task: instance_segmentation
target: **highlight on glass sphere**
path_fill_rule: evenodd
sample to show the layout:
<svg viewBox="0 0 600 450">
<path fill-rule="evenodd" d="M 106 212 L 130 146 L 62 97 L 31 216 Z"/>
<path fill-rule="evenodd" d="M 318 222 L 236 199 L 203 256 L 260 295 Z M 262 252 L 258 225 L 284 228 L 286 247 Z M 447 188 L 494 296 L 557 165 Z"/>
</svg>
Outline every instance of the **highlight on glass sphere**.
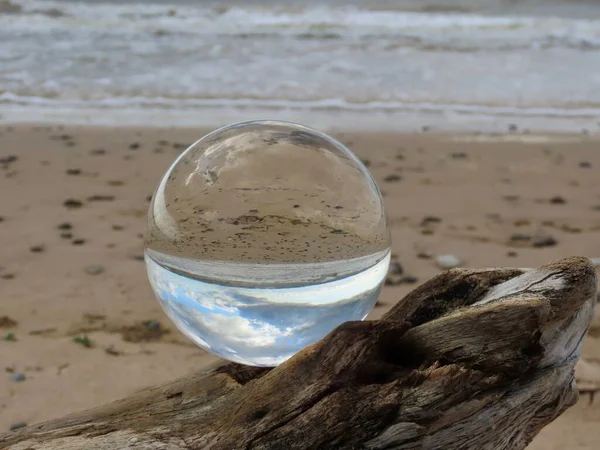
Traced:
<svg viewBox="0 0 600 450">
<path fill-rule="evenodd" d="M 273 121 L 254 121 L 235 124 L 214 131 L 190 146 L 169 168 L 160 182 L 151 202 L 145 239 L 145 258 L 150 283 L 166 314 L 184 334 L 199 346 L 220 357 L 243 364 L 258 366 L 276 366 L 307 346 L 319 340 L 343 322 L 364 319 L 375 304 L 389 266 L 391 240 L 382 196 L 371 175 L 358 158 L 342 144 L 328 135 L 297 124 Z"/>
</svg>

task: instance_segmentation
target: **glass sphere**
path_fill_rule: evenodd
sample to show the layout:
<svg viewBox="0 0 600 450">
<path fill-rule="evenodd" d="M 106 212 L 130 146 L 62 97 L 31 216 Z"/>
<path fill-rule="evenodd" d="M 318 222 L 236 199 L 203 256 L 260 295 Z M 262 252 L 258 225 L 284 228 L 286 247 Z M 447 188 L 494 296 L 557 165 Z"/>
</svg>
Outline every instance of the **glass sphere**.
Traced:
<svg viewBox="0 0 600 450">
<path fill-rule="evenodd" d="M 342 144 L 325 134 L 297 124 L 273 121 L 251 121 L 227 126 L 207 135 L 189 147 L 171 166 L 161 180 L 151 202 L 145 239 L 145 258 L 150 283 L 165 312 L 181 331 L 199 346 L 228 360 L 255 366 L 275 366 L 305 347 L 319 340 L 343 322 L 364 319 L 374 305 L 388 270 L 391 243 L 383 199 L 371 175 L 358 158 Z"/>
</svg>

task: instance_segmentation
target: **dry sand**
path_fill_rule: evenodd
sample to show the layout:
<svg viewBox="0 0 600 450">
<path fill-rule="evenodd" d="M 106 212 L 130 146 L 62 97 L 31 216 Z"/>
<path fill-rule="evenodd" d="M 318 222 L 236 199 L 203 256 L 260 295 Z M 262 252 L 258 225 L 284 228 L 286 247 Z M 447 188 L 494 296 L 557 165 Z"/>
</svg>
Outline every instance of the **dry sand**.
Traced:
<svg viewBox="0 0 600 450">
<path fill-rule="evenodd" d="M 70 127 L 24 126 L 0 128 L 0 371 L 0 432 L 19 422 L 34 423 L 117 399 L 142 388 L 180 376 L 215 359 L 187 341 L 164 316 L 147 283 L 142 254 L 142 238 L 149 196 L 166 168 L 187 145 L 203 135 L 203 130 L 74 128 Z M 335 135 L 366 161 L 385 195 L 393 236 L 393 250 L 405 273 L 394 278 L 398 284 L 386 286 L 372 318 L 378 317 L 416 285 L 439 272 L 434 257 L 441 254 L 456 254 L 466 267 L 516 266 L 531 267 L 568 255 L 600 256 L 600 144 L 584 135 L 565 138 L 513 135 L 488 137 L 339 133 Z M 591 403 L 588 395 L 582 395 L 580 403 L 544 430 L 530 449 L 597 449 L 600 441 L 600 401 Z M 593 379 L 600 370 L 600 321 L 598 317 L 584 348 L 586 379 Z"/>
</svg>

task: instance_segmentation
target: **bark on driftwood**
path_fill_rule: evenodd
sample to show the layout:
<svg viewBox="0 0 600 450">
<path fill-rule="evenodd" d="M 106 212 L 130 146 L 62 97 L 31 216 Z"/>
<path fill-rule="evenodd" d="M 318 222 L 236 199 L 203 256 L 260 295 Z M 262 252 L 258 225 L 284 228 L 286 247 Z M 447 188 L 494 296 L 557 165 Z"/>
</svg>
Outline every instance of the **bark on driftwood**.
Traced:
<svg viewBox="0 0 600 450">
<path fill-rule="evenodd" d="M 163 386 L 149 389 L 121 401 L 0 436 L 0 448 L 17 449 L 196 449 L 518 449 L 524 448 L 540 430 L 578 400 L 573 371 L 592 315 L 596 297 L 596 274 L 589 260 L 582 258 L 568 258 L 534 269 L 451 270 L 435 277 L 408 295 L 379 321 L 345 323 L 316 344 L 308 348 L 273 370 L 223 363 Z"/>
</svg>

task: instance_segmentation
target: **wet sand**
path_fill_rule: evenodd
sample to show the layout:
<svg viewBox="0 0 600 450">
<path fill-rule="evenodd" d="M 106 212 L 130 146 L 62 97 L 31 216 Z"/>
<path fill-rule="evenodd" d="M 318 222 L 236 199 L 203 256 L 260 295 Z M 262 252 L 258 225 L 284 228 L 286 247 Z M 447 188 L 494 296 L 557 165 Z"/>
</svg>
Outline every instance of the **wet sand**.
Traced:
<svg viewBox="0 0 600 450">
<path fill-rule="evenodd" d="M 149 199 L 159 178 L 179 153 L 208 130 L 197 130 L 22 126 L 0 128 L 0 371 L 0 431 L 24 423 L 31 424 L 123 397 L 142 388 L 181 376 L 215 359 L 193 345 L 174 328 L 162 312 L 149 287 L 142 258 L 142 236 Z M 333 133 L 367 163 L 385 196 L 393 238 L 393 252 L 400 266 L 388 284 L 370 318 L 377 318 L 417 284 L 441 272 L 435 261 L 438 255 L 455 255 L 465 267 L 517 266 L 530 268 L 567 255 L 600 256 L 600 185 L 598 177 L 600 143 L 586 135 L 544 137 L 515 133 L 498 136 L 405 135 L 378 133 Z M 530 449 L 594 449 L 600 439 L 600 401 L 590 402 L 590 395 L 582 395 L 580 403 L 542 432 Z M 600 388 L 600 320 L 598 316 L 584 347 L 586 379 L 596 379 Z"/>
</svg>

